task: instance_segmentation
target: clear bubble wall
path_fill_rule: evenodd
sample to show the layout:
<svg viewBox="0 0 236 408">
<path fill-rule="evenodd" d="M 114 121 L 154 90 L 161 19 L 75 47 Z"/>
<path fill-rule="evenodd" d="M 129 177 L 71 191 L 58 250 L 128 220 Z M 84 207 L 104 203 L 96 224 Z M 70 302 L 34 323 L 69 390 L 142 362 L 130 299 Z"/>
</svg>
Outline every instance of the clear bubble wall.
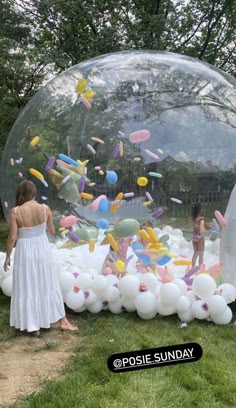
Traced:
<svg viewBox="0 0 236 408">
<path fill-rule="evenodd" d="M 134 218 L 141 222 L 146 219 L 152 220 L 156 226 L 173 225 L 183 229 L 188 223 L 191 203 L 198 201 L 203 204 L 205 215 L 211 220 L 215 210 L 224 212 L 231 191 L 235 183 L 236 121 L 236 80 L 212 66 L 186 56 L 162 52 L 132 51 L 105 55 L 80 63 L 54 78 L 38 91 L 19 116 L 8 137 L 1 163 L 1 198 L 6 217 L 14 202 L 16 186 L 24 178 L 34 181 L 38 189 L 38 201 L 49 203 L 56 216 L 76 214 L 84 225 L 96 225 L 98 218 L 113 223 L 121 219 Z M 106 196 L 101 201 L 94 204 L 94 200 L 102 195 Z M 76 162 L 71 162 L 59 155 L 65 155 Z M 40 180 L 42 174 L 45 181 Z"/>
</svg>

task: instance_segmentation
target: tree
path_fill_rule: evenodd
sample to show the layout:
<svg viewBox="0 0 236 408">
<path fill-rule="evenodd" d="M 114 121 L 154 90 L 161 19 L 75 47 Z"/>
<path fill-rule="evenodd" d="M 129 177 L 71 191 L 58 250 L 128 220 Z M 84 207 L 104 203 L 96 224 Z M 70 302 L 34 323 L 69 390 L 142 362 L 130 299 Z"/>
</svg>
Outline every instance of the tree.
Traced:
<svg viewBox="0 0 236 408">
<path fill-rule="evenodd" d="M 13 124 L 19 113 L 38 88 L 42 81 L 45 75 L 45 64 L 38 60 L 37 53 L 33 47 L 31 32 L 31 21 L 18 10 L 7 0 L 0 0 L 0 7 L 1 11 L 0 20 L 0 96 L 1 100 L 0 123 L 0 155 L 4 145 L 8 134 Z"/>
</svg>

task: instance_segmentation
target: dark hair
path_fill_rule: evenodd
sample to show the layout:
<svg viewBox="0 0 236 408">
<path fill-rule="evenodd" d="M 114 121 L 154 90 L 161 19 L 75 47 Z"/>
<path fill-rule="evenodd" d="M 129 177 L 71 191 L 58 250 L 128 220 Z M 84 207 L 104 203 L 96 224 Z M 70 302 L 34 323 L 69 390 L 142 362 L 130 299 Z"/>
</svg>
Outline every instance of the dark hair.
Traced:
<svg viewBox="0 0 236 408">
<path fill-rule="evenodd" d="M 196 219 L 201 213 L 202 207 L 200 203 L 195 203 L 197 204 L 193 204 L 192 207 L 191 213 L 192 219 Z"/>
<path fill-rule="evenodd" d="M 145 227 L 153 227 L 153 224 L 150 220 L 146 220 L 144 223 L 143 221 L 142 228 L 145 229 Z"/>
<path fill-rule="evenodd" d="M 18 186 L 16 192 L 16 201 L 15 205 L 18 206 L 22 205 L 23 204 L 28 201 L 32 200 L 36 195 L 37 194 L 37 190 L 35 184 L 32 182 L 27 180 L 23 180 Z"/>
</svg>

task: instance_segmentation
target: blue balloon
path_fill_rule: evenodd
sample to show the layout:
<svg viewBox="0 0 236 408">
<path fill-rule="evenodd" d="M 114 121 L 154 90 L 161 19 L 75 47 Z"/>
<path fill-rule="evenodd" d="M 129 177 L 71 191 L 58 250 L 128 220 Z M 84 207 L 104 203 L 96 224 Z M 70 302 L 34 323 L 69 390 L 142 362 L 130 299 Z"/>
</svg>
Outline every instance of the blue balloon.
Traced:
<svg viewBox="0 0 236 408">
<path fill-rule="evenodd" d="M 107 183 L 114 184 L 117 182 L 118 178 L 117 173 L 114 171 L 108 171 L 106 175 L 106 180 L 109 182 Z"/>
<path fill-rule="evenodd" d="M 137 250 L 142 250 L 144 249 L 143 245 L 139 244 L 141 243 L 136 242 L 132 244 L 132 248 L 134 252 L 138 258 L 141 262 L 142 260 L 143 265 L 145 265 L 145 266 L 150 264 L 151 263 L 151 259 L 150 256 L 144 254 L 136 253 L 135 252 Z"/>
<path fill-rule="evenodd" d="M 109 208 L 109 201 L 105 198 L 104 198 L 100 200 L 98 208 L 98 211 L 103 214 L 107 212 Z"/>
<path fill-rule="evenodd" d="M 105 230 L 109 228 L 109 222 L 105 219 L 101 218 L 97 220 L 96 224 L 98 228 Z"/>
<path fill-rule="evenodd" d="M 78 162 L 74 160 L 68 156 L 67 156 L 63 154 L 59 154 L 58 156 L 60 160 L 62 160 L 67 163 L 76 167 L 78 167 Z"/>
<path fill-rule="evenodd" d="M 162 266 L 168 263 L 171 259 L 169 256 L 166 255 L 161 258 L 160 258 L 155 262 L 160 266 Z"/>
</svg>

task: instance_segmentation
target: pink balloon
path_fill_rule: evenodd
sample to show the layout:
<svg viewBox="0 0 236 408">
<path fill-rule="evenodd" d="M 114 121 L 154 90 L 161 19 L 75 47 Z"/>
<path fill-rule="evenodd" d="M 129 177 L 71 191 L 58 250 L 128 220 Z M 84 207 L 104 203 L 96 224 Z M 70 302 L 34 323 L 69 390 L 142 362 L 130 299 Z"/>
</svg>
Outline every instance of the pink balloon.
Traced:
<svg viewBox="0 0 236 408">
<path fill-rule="evenodd" d="M 68 168 L 71 166 L 62 160 L 58 159 L 57 159 L 56 162 L 59 166 Z"/>
<path fill-rule="evenodd" d="M 155 159 L 159 159 L 159 156 L 154 153 L 148 149 L 144 149 L 144 150 L 146 153 L 146 154 Z"/>
<path fill-rule="evenodd" d="M 91 204 L 90 207 L 93 211 L 97 211 L 97 210 L 99 206 L 99 204 L 102 199 L 107 198 L 106 195 L 102 195 L 98 196 Z"/>
<path fill-rule="evenodd" d="M 217 220 L 220 224 L 222 227 L 226 227 L 226 221 L 222 214 L 221 215 L 220 210 L 219 212 L 218 210 L 214 212 L 214 214 Z"/>
<path fill-rule="evenodd" d="M 139 143 L 144 141 L 150 138 L 150 132 L 147 130 L 141 130 L 134 132 L 129 135 L 129 139 L 131 143 Z"/>
<path fill-rule="evenodd" d="M 82 95 L 80 99 L 81 101 L 87 109 L 91 109 L 92 107 L 91 103 L 85 98 L 84 98 Z"/>
<path fill-rule="evenodd" d="M 106 267 L 104 273 L 104 275 L 107 275 L 112 274 L 112 269 L 110 267 Z"/>
<path fill-rule="evenodd" d="M 60 221 L 60 226 L 66 228 L 68 228 L 75 224 L 78 220 L 78 218 L 76 216 L 72 215 L 69 216 L 60 218 L 62 219 Z"/>
</svg>

